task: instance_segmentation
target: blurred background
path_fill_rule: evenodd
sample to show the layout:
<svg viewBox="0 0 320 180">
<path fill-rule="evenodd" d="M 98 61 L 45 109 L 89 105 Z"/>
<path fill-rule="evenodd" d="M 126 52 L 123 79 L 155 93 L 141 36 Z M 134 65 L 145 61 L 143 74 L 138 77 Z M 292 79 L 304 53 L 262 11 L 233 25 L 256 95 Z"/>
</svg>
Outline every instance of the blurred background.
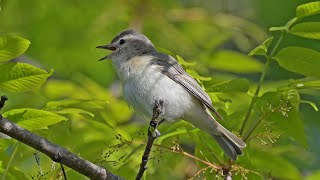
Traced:
<svg viewBox="0 0 320 180">
<path fill-rule="evenodd" d="M 10 100 L 4 110 L 23 107 L 42 108 L 52 107 L 54 103 L 64 107 L 80 107 L 87 111 L 67 114 L 69 120 L 52 126 L 48 129 L 35 132 L 94 162 L 106 167 L 116 174 L 132 179 L 138 170 L 144 144 L 123 142 L 123 141 L 145 142 L 147 123 L 140 120 L 122 99 L 121 87 L 110 61 L 97 61 L 108 53 L 94 47 L 106 44 L 119 32 L 128 28 L 133 28 L 147 35 L 159 50 L 181 56 L 187 62 L 197 64 L 190 67 L 192 74 L 202 81 L 205 87 L 228 80 L 245 77 L 250 83 L 250 91 L 235 96 L 232 103 L 235 111 L 241 112 L 238 119 L 233 119 L 222 123 L 234 132 L 238 131 L 263 67 L 264 58 L 247 57 L 248 52 L 272 35 L 279 37 L 276 33 L 272 34 L 267 30 L 273 26 L 282 26 L 293 17 L 297 6 L 311 0 L 179 0 L 175 1 L 165 0 L 124 0 L 114 1 L 96 0 L 92 1 L 72 0 L 30 0 L 26 1 L 8 0 L 0 0 L 0 34 L 15 34 L 30 40 L 31 44 L 25 55 L 15 60 L 26 62 L 47 70 L 53 69 L 54 73 L 47 83 L 40 90 L 18 94 L 7 93 Z M 289 140 L 283 144 L 293 143 L 297 146 L 281 146 L 270 151 L 270 156 L 260 155 L 276 163 L 261 161 L 260 166 L 246 164 L 247 159 L 255 159 L 254 152 L 239 163 L 264 175 L 247 175 L 249 179 L 267 179 L 269 171 L 271 179 L 303 179 L 320 172 L 320 120 L 320 113 L 303 103 L 300 107 L 307 140 L 305 145 Z M 202 166 L 188 158 L 156 148 L 150 164 L 146 177 L 160 179 L 215 178 L 215 174 L 208 171 L 194 176 Z M 159 129 L 164 134 L 177 133 L 163 140 L 164 146 L 171 147 L 176 143 L 198 156 L 211 161 L 210 151 L 204 145 L 210 142 L 207 137 L 199 140 L 194 133 L 184 133 L 175 131 L 183 126 L 192 132 L 193 126 L 180 122 L 176 124 L 165 124 Z M 15 169 L 10 171 L 9 179 L 23 177 L 38 179 L 39 170 L 33 154 L 33 149 L 20 145 L 14 164 Z M 262 92 L 276 89 L 280 82 L 303 78 L 303 76 L 286 70 L 273 61 L 267 74 L 266 83 L 263 87 Z M 320 51 L 319 42 L 288 35 L 281 46 L 299 45 Z M 50 178 L 61 178 L 60 170 L 52 170 L 52 161 L 39 153 L 42 171 L 48 172 Z M 317 106 L 320 102 L 320 94 L 316 92 L 301 94 L 302 98 L 312 100 Z M 4 168 L 14 147 L 8 146 L 7 151 L 1 153 L 0 159 Z M 67 171 L 72 179 L 84 177 L 71 170 Z M 234 65 L 226 62 L 235 62 L 238 60 L 246 63 Z M 213 100 L 218 108 L 224 106 L 217 100 Z M 310 17 L 311 21 L 318 21 L 319 17 Z M 220 149 L 216 147 L 216 152 L 222 157 Z M 121 142 L 121 147 L 110 146 Z M 203 152 L 194 150 L 202 146 Z M 264 167 L 272 170 L 263 172 Z M 277 159 L 277 154 L 281 154 L 281 158 Z M 244 178 L 238 174 L 237 179 Z M 211 148 L 217 146 L 213 142 Z"/>
</svg>

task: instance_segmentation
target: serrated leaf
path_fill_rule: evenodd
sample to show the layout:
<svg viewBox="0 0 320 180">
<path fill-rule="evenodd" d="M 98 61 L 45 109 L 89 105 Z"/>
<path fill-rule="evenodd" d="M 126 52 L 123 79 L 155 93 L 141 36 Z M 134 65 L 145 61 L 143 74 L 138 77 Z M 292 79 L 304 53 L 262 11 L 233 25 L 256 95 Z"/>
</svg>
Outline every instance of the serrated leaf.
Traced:
<svg viewBox="0 0 320 180">
<path fill-rule="evenodd" d="M 248 80 L 243 78 L 239 79 L 236 79 L 219 83 L 212 86 L 206 89 L 207 92 L 247 92 L 249 88 L 250 84 Z"/>
<path fill-rule="evenodd" d="M 289 30 L 289 33 L 302 37 L 308 38 L 311 39 L 315 39 L 320 40 L 320 23 L 318 22 L 307 22 L 303 23 L 297 24 Z"/>
<path fill-rule="evenodd" d="M 53 111 L 49 111 L 57 114 L 59 114 L 63 115 L 68 114 L 86 114 L 92 117 L 94 117 L 94 114 L 90 112 L 83 109 L 75 108 L 64 108 L 62 109 Z"/>
<path fill-rule="evenodd" d="M 66 121 L 68 119 L 67 118 L 51 112 L 42 110 L 26 108 L 22 108 L 24 109 L 13 109 L 3 113 L 3 116 L 16 123 L 22 127 L 32 131 L 32 130 L 47 129 L 49 125 L 52 125 L 62 121 Z"/>
<path fill-rule="evenodd" d="M 268 48 L 270 45 L 273 39 L 273 37 L 269 37 L 271 38 L 266 39 L 263 43 L 251 51 L 250 51 L 248 55 L 250 56 L 257 55 L 261 55 L 266 56 L 267 54 Z"/>
<path fill-rule="evenodd" d="M 30 41 L 26 39 L 16 36 L 10 35 L 6 35 L 4 36 L 0 36 L 0 62 L 5 62 L 13 59 L 19 56 L 25 52 L 28 48 L 30 44 Z"/>
<path fill-rule="evenodd" d="M 313 15 L 318 14 L 320 13 L 320 2 L 318 1 L 316 2 L 312 2 L 304 4 L 301 5 L 297 7 L 296 11 L 296 15 L 298 18 L 302 18 L 304 17 Z"/>
<path fill-rule="evenodd" d="M 274 57 L 278 62 L 281 66 L 290 71 L 302 74 L 306 76 L 309 76 L 320 77 L 320 53 L 311 49 L 304 48 L 300 47 L 288 47 L 280 50 L 276 56 Z"/>
<path fill-rule="evenodd" d="M 214 57 L 212 58 L 210 62 L 208 62 L 210 66 L 216 69 L 237 73 L 255 73 L 260 72 L 263 68 L 263 64 L 253 58 L 250 57 L 240 53 L 232 51 L 223 50 L 216 53 Z"/>
<path fill-rule="evenodd" d="M 23 92 L 35 89 L 43 85 L 48 77 L 53 73 L 53 69 L 49 72 L 25 63 L 8 63 L 4 64 L 1 64 L 0 67 L 1 76 L 0 77 L 0 90 L 8 91 L 13 92 Z"/>
</svg>

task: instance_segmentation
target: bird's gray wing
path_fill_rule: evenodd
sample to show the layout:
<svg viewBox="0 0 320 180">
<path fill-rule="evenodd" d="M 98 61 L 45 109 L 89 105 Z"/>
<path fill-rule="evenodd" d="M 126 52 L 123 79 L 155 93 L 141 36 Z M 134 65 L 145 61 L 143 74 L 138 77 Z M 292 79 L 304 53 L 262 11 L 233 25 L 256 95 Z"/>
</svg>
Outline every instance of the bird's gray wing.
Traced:
<svg viewBox="0 0 320 180">
<path fill-rule="evenodd" d="M 151 62 L 151 64 L 156 66 L 161 72 L 169 77 L 173 80 L 181 85 L 190 93 L 197 98 L 208 108 L 215 113 L 218 117 L 222 119 L 222 117 L 216 110 L 212 105 L 212 102 L 210 98 L 206 92 L 201 88 L 197 81 L 188 74 L 174 58 L 168 55 L 160 53 L 157 53 Z"/>
</svg>

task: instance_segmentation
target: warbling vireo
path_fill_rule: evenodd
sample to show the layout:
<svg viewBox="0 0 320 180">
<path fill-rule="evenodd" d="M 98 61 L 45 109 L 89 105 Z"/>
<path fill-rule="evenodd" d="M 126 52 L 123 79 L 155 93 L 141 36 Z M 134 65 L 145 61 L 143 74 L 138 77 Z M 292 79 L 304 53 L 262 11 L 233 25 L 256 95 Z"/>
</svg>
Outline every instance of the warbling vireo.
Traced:
<svg viewBox="0 0 320 180">
<path fill-rule="evenodd" d="M 178 64 L 177 60 L 169 55 L 163 53 L 157 52 L 151 41 L 144 35 L 132 29 L 128 29 L 123 31 L 114 37 L 110 44 L 96 47 L 98 48 L 107 49 L 113 52 L 100 60 L 112 59 L 112 63 L 119 77 L 123 84 L 123 94 L 126 101 L 137 111 L 151 118 L 155 100 L 163 100 L 163 112 L 160 116 L 164 119 L 169 120 L 174 120 L 183 119 L 187 121 L 202 130 L 210 134 L 217 142 L 228 156 L 236 161 L 237 155 L 243 154 L 242 149 L 247 146 L 242 140 L 219 124 L 211 114 L 210 111 L 214 112 L 217 116 L 221 117 L 212 105 L 212 101 L 208 95 L 192 77 Z"/>
</svg>

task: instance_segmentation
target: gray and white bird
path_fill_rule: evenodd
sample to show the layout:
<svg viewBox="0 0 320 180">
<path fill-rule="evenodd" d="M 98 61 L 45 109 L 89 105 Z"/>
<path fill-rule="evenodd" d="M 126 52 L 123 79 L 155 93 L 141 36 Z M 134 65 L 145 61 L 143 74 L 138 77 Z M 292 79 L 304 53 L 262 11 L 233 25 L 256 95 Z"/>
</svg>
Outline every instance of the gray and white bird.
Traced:
<svg viewBox="0 0 320 180">
<path fill-rule="evenodd" d="M 221 117 L 212 105 L 212 101 L 206 92 L 200 86 L 178 63 L 176 59 L 169 55 L 163 53 L 157 52 L 151 41 L 144 35 L 132 29 L 121 31 L 108 45 L 98 46 L 97 48 L 107 49 L 113 52 L 100 60 L 111 59 L 114 67 L 123 85 L 123 94 L 126 101 L 137 111 L 145 115 L 147 117 L 151 119 L 155 100 L 163 100 L 163 112 L 160 117 L 167 120 L 174 120 L 183 119 L 200 129 L 210 134 L 217 142 L 231 159 L 236 160 L 238 155 L 243 155 L 242 149 L 247 146 L 242 140 L 219 124 L 209 111 L 211 111 Z"/>
</svg>

